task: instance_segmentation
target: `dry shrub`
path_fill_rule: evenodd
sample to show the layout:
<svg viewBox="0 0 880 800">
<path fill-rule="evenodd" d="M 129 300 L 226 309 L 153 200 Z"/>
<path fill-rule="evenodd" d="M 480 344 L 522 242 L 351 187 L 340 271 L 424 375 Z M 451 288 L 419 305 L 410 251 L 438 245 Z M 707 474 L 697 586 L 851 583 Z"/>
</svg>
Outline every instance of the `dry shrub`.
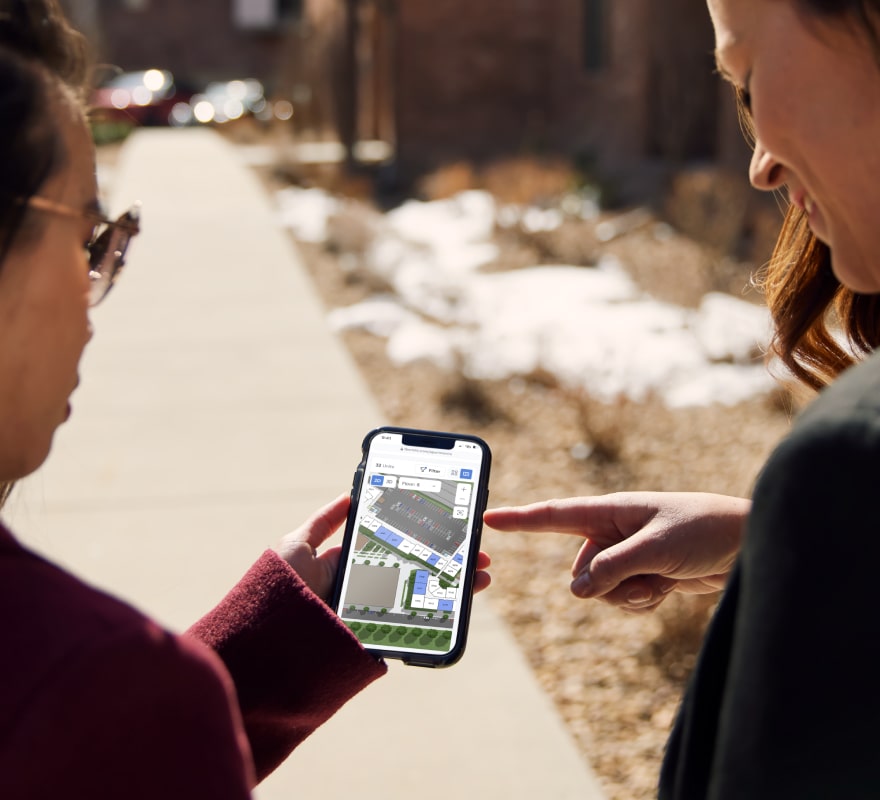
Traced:
<svg viewBox="0 0 880 800">
<path fill-rule="evenodd" d="M 634 403 L 623 396 L 610 403 L 601 401 L 582 391 L 571 391 L 570 397 L 576 408 L 580 428 L 587 446 L 591 448 L 589 458 L 604 465 L 615 464 L 621 461 L 626 440 L 630 430 L 627 420 L 627 411 Z"/>
<path fill-rule="evenodd" d="M 566 219 L 557 229 L 542 231 L 527 231 L 519 227 L 516 231 L 522 244 L 536 254 L 536 263 L 547 264 L 563 264 L 577 266 L 594 266 L 598 261 L 601 254 L 601 248 L 595 233 L 595 226 L 590 223 L 574 219 Z"/>
<path fill-rule="evenodd" d="M 745 175 L 718 166 L 701 166 L 683 170 L 673 177 L 664 202 L 664 216 L 680 231 L 723 255 L 760 264 L 768 261 L 781 226 L 782 217 L 777 198 L 771 195 L 761 195 L 752 189 Z"/>
<path fill-rule="evenodd" d="M 527 374 L 511 379 L 509 383 L 516 395 L 521 395 L 528 386 L 551 390 L 562 389 L 558 375 L 540 366 L 535 368 Z"/>
<path fill-rule="evenodd" d="M 264 125 L 258 120 L 253 117 L 247 116 L 243 116 L 237 120 L 230 120 L 219 128 L 220 132 L 235 144 L 253 144 L 263 142 L 265 137 Z"/>
<path fill-rule="evenodd" d="M 338 196 L 370 204 L 374 201 L 376 190 L 376 176 L 370 172 L 346 167 L 344 163 L 332 162 L 302 162 L 291 160 L 280 161 L 273 167 L 271 179 L 279 185 L 294 185 L 312 188 L 320 188 Z"/>
<path fill-rule="evenodd" d="M 723 256 L 710 259 L 708 263 L 708 284 L 711 291 L 720 291 L 751 302 L 763 304 L 764 300 L 763 292 L 754 284 L 754 263 Z"/>
<path fill-rule="evenodd" d="M 521 223 L 507 227 L 496 226 L 495 241 L 500 251 L 494 263 L 485 267 L 483 271 L 509 271 L 541 265 L 564 265 L 591 267 L 596 265 L 603 250 L 595 235 L 595 227 L 592 223 L 575 219 L 565 219 L 557 229 L 532 231 L 526 229 Z"/>
<path fill-rule="evenodd" d="M 684 682 L 694 668 L 707 626 L 718 600 L 717 593 L 702 595 L 683 595 L 672 593 L 655 613 L 660 622 L 660 634 L 650 643 L 649 650 L 650 657 L 669 679 L 678 682 Z"/>
<path fill-rule="evenodd" d="M 534 242 L 517 227 L 503 228 L 496 226 L 495 237 L 495 243 L 498 248 L 498 254 L 494 261 L 481 267 L 481 272 L 510 272 L 515 270 L 531 268 L 543 261 L 542 252 Z"/>
<path fill-rule="evenodd" d="M 578 171 L 570 162 L 562 158 L 540 158 L 532 156 L 518 156 L 496 160 L 479 167 L 467 161 L 457 161 L 444 165 L 425 175 L 418 182 L 418 192 L 426 201 L 448 198 L 462 191 L 473 189 L 484 189 L 492 194 L 499 203 L 511 203 L 523 205 L 555 206 L 561 198 L 577 189 L 581 182 Z"/>
<path fill-rule="evenodd" d="M 375 185 L 376 180 L 375 175 L 368 172 L 352 171 L 343 169 L 337 174 L 335 184 L 327 188 L 339 196 L 368 203 L 374 199 L 376 190 Z"/>
<path fill-rule="evenodd" d="M 469 161 L 458 161 L 441 167 L 426 175 L 418 183 L 418 193 L 426 200 L 437 200 L 449 198 L 460 192 L 477 188 L 479 183 L 474 167 Z"/>
<path fill-rule="evenodd" d="M 673 177 L 665 202 L 665 217 L 680 231 L 725 253 L 735 252 L 743 235 L 746 225 L 751 187 L 741 174 L 713 166 L 684 169 Z"/>
<path fill-rule="evenodd" d="M 560 198 L 576 189 L 580 182 L 577 171 L 570 162 L 560 158 L 539 158 L 532 156 L 519 156 L 500 160 L 488 164 L 481 172 L 482 186 L 492 194 L 500 203 L 512 203 L 524 205 L 555 205 Z"/>
<path fill-rule="evenodd" d="M 706 248 L 686 237 L 668 234 L 664 226 L 652 225 L 613 240 L 605 245 L 605 252 L 615 256 L 642 290 L 660 300 L 687 307 L 697 307 L 707 292 L 711 290 L 711 257 Z"/>
<path fill-rule="evenodd" d="M 439 395 L 439 406 L 446 413 L 459 413 L 472 423 L 480 425 L 487 425 L 497 421 L 508 421 L 507 415 L 492 398 L 484 382 L 466 377 L 460 373 L 455 373 L 452 384 L 443 387 Z"/>
<path fill-rule="evenodd" d="M 361 257 L 367 252 L 375 237 L 377 229 L 382 223 L 382 217 L 380 213 L 369 206 L 362 203 L 347 202 L 327 220 L 327 233 L 325 245 L 329 251 L 341 254 L 352 254 Z"/>
<path fill-rule="evenodd" d="M 297 182 L 305 186 L 321 188 L 337 196 L 371 204 L 375 195 L 375 177 L 369 173 L 346 168 L 344 164 L 304 164 L 298 166 L 299 179 Z"/>
<path fill-rule="evenodd" d="M 387 277 L 370 268 L 367 253 L 382 222 L 381 214 L 369 205 L 348 200 L 342 204 L 339 210 L 328 219 L 326 240 L 320 245 L 327 257 L 335 261 L 333 271 L 342 285 L 340 289 L 345 291 L 344 297 L 349 298 L 349 302 L 356 302 L 377 294 L 393 294 L 393 288 Z"/>
<path fill-rule="evenodd" d="M 749 217 L 746 232 L 746 240 L 743 246 L 743 257 L 760 267 L 768 262 L 772 253 L 779 234 L 783 219 L 782 211 L 774 196 L 766 195 L 753 200 L 753 210 Z"/>
</svg>

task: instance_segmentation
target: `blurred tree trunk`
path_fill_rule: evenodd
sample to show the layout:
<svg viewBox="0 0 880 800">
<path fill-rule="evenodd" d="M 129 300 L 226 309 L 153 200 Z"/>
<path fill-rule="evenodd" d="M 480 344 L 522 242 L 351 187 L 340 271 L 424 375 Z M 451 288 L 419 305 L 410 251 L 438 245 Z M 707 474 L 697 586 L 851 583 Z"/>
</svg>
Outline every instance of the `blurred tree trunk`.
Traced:
<svg viewBox="0 0 880 800">
<path fill-rule="evenodd" d="M 357 138 L 358 98 L 356 68 L 356 45 L 358 38 L 358 0 L 345 0 L 344 6 L 343 34 L 341 39 L 337 62 L 334 66 L 334 91 L 337 108 L 338 132 L 340 141 L 344 148 L 346 168 L 354 165 L 354 148 Z"/>
</svg>

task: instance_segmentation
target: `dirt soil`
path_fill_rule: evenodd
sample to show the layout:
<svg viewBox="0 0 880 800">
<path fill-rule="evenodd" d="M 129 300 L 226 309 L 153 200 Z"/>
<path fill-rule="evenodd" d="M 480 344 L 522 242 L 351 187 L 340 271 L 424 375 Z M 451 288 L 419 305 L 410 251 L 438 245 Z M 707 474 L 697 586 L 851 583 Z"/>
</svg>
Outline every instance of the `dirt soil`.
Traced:
<svg viewBox="0 0 880 800">
<path fill-rule="evenodd" d="M 791 400 L 785 391 L 730 407 L 716 406 L 672 411 L 656 400 L 604 404 L 558 385 L 551 376 L 537 375 L 500 382 L 477 382 L 424 363 L 397 368 L 386 357 L 384 340 L 360 331 L 342 337 L 390 423 L 422 428 L 466 431 L 485 437 L 494 453 L 490 490 L 492 505 L 515 504 L 550 498 L 628 490 L 695 490 L 739 494 L 748 493 L 763 459 L 790 426 Z M 482 547 L 493 556 L 493 587 L 480 598 L 493 606 L 510 627 L 534 671 L 611 800 L 636 800 L 655 796 L 659 763 L 674 714 L 716 597 L 672 597 L 652 616 L 631 616 L 594 601 L 580 601 L 569 593 L 570 566 L 581 540 L 564 535 L 502 534 L 486 529 Z M 616 253 L 646 290 L 666 300 L 695 305 L 705 291 L 719 288 L 743 295 L 752 266 L 734 263 L 663 226 L 663 237 L 655 236 L 657 221 L 635 215 L 637 223 L 603 244 L 595 235 L 598 222 L 570 221 L 554 232 L 531 236 L 520 230 L 497 232 L 502 254 L 493 270 L 542 263 L 593 264 L 602 253 Z M 315 285 L 328 309 L 357 302 L 375 290 L 375 279 L 357 265 L 365 243 L 357 233 L 358 219 L 377 212 L 365 201 L 352 201 L 327 245 L 297 243 Z"/>
</svg>

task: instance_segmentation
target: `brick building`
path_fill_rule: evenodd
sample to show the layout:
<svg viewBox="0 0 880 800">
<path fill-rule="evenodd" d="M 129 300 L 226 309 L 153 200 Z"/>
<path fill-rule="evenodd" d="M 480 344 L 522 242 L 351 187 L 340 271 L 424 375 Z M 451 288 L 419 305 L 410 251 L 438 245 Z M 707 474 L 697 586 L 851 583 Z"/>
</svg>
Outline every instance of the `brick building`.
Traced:
<svg viewBox="0 0 880 800">
<path fill-rule="evenodd" d="M 296 28 L 301 12 L 301 0 L 146 0 L 61 0 L 73 23 L 88 36 L 97 51 L 100 61 L 126 71 L 154 68 L 167 69 L 184 80 L 198 84 L 209 81 L 255 77 L 271 86 L 284 64 L 292 27 Z"/>
<path fill-rule="evenodd" d="M 393 143 L 401 170 L 407 175 L 457 157 L 479 159 L 515 152 L 551 152 L 582 156 L 610 172 L 625 172 L 637 163 L 709 160 L 742 164 L 743 150 L 730 96 L 714 74 L 713 35 L 704 0 L 470 0 L 303 0 L 303 37 L 293 82 L 307 86 L 312 108 L 304 107 L 303 121 L 348 143 L 379 138 Z"/>
<path fill-rule="evenodd" d="M 392 146 L 401 176 L 410 176 L 452 159 L 482 159 L 519 152 L 548 152 L 583 157 L 607 173 L 646 173 L 645 164 L 705 160 L 742 165 L 744 150 L 729 95 L 713 72 L 713 33 L 703 0 L 311 0 L 65 0 L 74 20 L 98 42 L 102 58 L 127 70 L 158 66 L 195 81 L 252 76 L 294 103 L 296 130 L 307 137 L 338 140 L 350 146 L 359 141 L 382 141 Z"/>
</svg>

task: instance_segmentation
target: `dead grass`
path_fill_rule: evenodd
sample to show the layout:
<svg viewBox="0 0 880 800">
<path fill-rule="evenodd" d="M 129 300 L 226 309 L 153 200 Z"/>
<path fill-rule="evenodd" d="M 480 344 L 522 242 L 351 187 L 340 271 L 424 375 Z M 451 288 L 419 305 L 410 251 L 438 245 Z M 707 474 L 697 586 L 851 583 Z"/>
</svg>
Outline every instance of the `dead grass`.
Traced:
<svg viewBox="0 0 880 800">
<path fill-rule="evenodd" d="M 595 459 L 604 465 L 619 464 L 622 459 L 626 439 L 631 426 L 627 420 L 627 412 L 633 408 L 633 402 L 622 396 L 612 403 L 600 401 L 581 391 L 567 393 L 576 411 L 579 425 L 582 431 L 586 449 L 582 451 L 585 458 Z"/>
<path fill-rule="evenodd" d="M 417 184 L 418 193 L 427 201 L 448 198 L 459 192 L 471 189 L 486 189 L 501 203 L 532 204 L 540 206 L 555 205 L 561 197 L 576 190 L 583 182 L 583 178 L 569 161 L 559 158 L 538 158 L 531 156 L 519 156 L 495 160 L 479 167 L 467 161 L 458 161 L 440 167 L 423 177 Z"/>
<path fill-rule="evenodd" d="M 440 386 L 438 401 L 440 409 L 447 414 L 463 415 L 472 425 L 483 426 L 498 422 L 510 422 L 509 418 L 505 411 L 497 405 L 492 393 L 484 382 L 457 374 L 452 377 L 449 385 Z"/>
</svg>

